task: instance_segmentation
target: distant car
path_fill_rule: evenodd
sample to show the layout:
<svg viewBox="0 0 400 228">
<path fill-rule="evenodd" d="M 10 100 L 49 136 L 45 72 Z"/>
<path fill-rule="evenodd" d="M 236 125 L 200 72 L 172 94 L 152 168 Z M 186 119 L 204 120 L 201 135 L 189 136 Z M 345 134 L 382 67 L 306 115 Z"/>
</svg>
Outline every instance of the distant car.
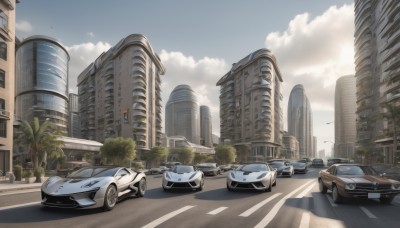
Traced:
<svg viewBox="0 0 400 228">
<path fill-rule="evenodd" d="M 318 179 L 320 192 L 323 194 L 327 193 L 328 189 L 332 191 L 332 198 L 335 203 L 341 203 L 347 198 L 379 199 L 383 203 L 390 203 L 396 195 L 400 193 L 400 182 L 382 177 L 370 166 L 348 163 L 350 164 L 335 164 L 329 167 L 328 169 L 320 171 Z"/>
<path fill-rule="evenodd" d="M 304 174 L 308 172 L 308 168 L 306 164 L 307 163 L 295 161 L 291 162 L 292 166 L 293 165 L 295 175 L 297 173 L 302 173 Z"/>
<path fill-rule="evenodd" d="M 290 177 L 294 175 L 294 168 L 292 164 L 288 161 L 274 161 L 268 164 L 270 165 L 270 166 L 277 169 L 277 175 L 280 176 L 286 176 Z"/>
<path fill-rule="evenodd" d="M 275 186 L 276 184 L 277 171 L 266 163 L 250 163 L 239 166 L 236 170 L 231 170 L 227 176 L 227 189 L 230 191 L 234 189 L 249 189 L 260 190 L 269 192 L 272 191 L 272 186 Z"/>
<path fill-rule="evenodd" d="M 202 171 L 206 176 L 215 176 L 221 174 L 221 170 L 217 164 L 218 163 L 201 163 L 196 166 L 198 170 Z"/>
<path fill-rule="evenodd" d="M 158 166 L 160 167 L 156 167 L 150 168 L 148 172 L 150 173 L 148 174 L 161 174 L 165 172 L 165 171 L 169 169 L 170 168 L 168 168 L 165 166 Z"/>
<path fill-rule="evenodd" d="M 306 164 L 307 167 L 311 167 L 312 162 L 310 158 L 302 158 L 296 161 L 301 162 L 302 162 Z"/>
<path fill-rule="evenodd" d="M 384 171 L 385 172 L 381 175 L 387 178 L 395 180 L 400 181 L 400 166 L 397 166 L 393 167 Z"/>
<path fill-rule="evenodd" d="M 88 166 L 80 169 L 72 173 L 65 178 L 57 176 L 50 177 L 41 185 L 41 204 L 47 207 L 70 208 L 88 208 L 103 207 L 104 210 L 112 210 L 119 199 L 130 196 L 136 196 L 140 197 L 144 196 L 146 189 L 146 175 L 140 172 L 136 172 L 124 167 L 114 166 Z"/>
<path fill-rule="evenodd" d="M 228 164 L 224 165 L 220 165 L 219 167 L 221 170 L 221 171 L 225 172 L 231 170 L 232 170 L 232 165 Z"/>
<path fill-rule="evenodd" d="M 164 172 L 162 182 L 162 187 L 165 192 L 171 189 L 188 189 L 200 191 L 203 189 L 204 183 L 204 175 L 202 171 L 195 170 L 194 166 L 186 165 L 175 165 L 169 171 Z"/>
<path fill-rule="evenodd" d="M 321 159 L 315 158 L 317 159 L 313 159 L 312 162 L 311 166 L 314 167 L 323 167 L 325 166 L 324 163 L 323 159 Z"/>
<path fill-rule="evenodd" d="M 334 164 L 347 163 L 349 163 L 349 160 L 348 159 L 340 158 L 331 158 L 327 160 L 327 165 L 328 167 Z"/>
<path fill-rule="evenodd" d="M 387 170 L 393 167 L 392 166 L 391 164 L 375 163 L 376 164 L 372 164 L 371 167 L 379 173 L 381 174 L 385 172 Z"/>
</svg>

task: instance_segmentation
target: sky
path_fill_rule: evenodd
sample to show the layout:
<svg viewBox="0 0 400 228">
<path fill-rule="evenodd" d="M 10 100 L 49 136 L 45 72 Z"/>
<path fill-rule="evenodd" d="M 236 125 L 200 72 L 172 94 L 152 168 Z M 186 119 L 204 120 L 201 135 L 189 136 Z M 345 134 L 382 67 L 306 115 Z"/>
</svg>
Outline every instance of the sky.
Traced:
<svg viewBox="0 0 400 228">
<path fill-rule="evenodd" d="M 150 0 L 146 1 L 132 0 L 117 0 L 113 1 L 99 0 L 20 0 L 16 8 L 16 35 L 21 40 L 33 35 L 44 35 L 59 40 L 66 48 L 70 56 L 69 69 L 70 92 L 77 92 L 77 76 L 102 53 L 130 34 L 142 34 L 147 37 L 154 50 L 160 57 L 167 71 L 162 77 L 162 96 L 164 109 L 171 92 L 179 84 L 189 84 L 197 94 L 200 105 L 209 105 L 213 121 L 213 133 L 220 136 L 219 117 L 219 88 L 215 83 L 231 69 L 231 65 L 257 50 L 263 48 L 270 49 L 277 59 L 278 66 L 283 78 L 282 89 L 283 100 L 281 105 L 284 112 L 284 130 L 287 130 L 287 105 L 291 90 L 297 84 L 302 84 L 311 105 L 313 120 L 313 132 L 317 139 L 317 151 L 324 150 L 330 154 L 334 139 L 334 123 L 326 124 L 334 120 L 334 95 L 336 80 L 342 76 L 355 74 L 354 57 L 354 0 L 224 0 Z"/>
</svg>

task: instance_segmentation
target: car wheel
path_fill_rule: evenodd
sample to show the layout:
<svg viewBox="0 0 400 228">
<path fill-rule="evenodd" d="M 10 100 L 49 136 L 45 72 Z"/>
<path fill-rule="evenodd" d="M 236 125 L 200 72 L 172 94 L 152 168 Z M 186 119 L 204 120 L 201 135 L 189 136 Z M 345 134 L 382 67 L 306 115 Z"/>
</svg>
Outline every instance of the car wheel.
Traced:
<svg viewBox="0 0 400 228">
<path fill-rule="evenodd" d="M 106 191 L 104 199 L 104 203 L 103 208 L 105 211 L 109 211 L 113 209 L 116 204 L 118 197 L 118 193 L 116 187 L 113 185 L 109 185 Z"/>
<path fill-rule="evenodd" d="M 164 187 L 163 186 L 163 191 L 166 192 L 168 191 L 168 189 Z"/>
<path fill-rule="evenodd" d="M 323 182 L 320 178 L 319 181 L 319 189 L 322 194 L 326 194 L 327 193 L 327 189 L 323 183 Z"/>
<path fill-rule="evenodd" d="M 391 203 L 394 198 L 395 197 L 391 197 L 387 198 L 380 198 L 380 202 L 384 204 L 391 204 Z"/>
<path fill-rule="evenodd" d="M 332 196 L 334 203 L 341 203 L 343 200 L 342 196 L 340 196 L 338 189 L 336 185 L 335 184 L 332 188 Z"/>
<path fill-rule="evenodd" d="M 197 189 L 197 191 L 202 191 L 203 189 L 204 183 L 204 179 L 202 178 L 200 182 L 200 185 Z"/>
<path fill-rule="evenodd" d="M 232 191 L 233 189 L 229 187 L 229 186 L 228 182 L 226 186 L 228 191 Z"/>
<path fill-rule="evenodd" d="M 138 187 L 138 191 L 136 195 L 136 196 L 140 197 L 143 197 L 145 193 L 147 188 L 147 184 L 145 178 L 142 178 L 139 182 L 137 186 Z"/>
<path fill-rule="evenodd" d="M 265 192 L 271 192 L 272 190 L 272 178 L 271 177 L 269 184 L 269 186 L 266 190 L 265 188 Z"/>
</svg>

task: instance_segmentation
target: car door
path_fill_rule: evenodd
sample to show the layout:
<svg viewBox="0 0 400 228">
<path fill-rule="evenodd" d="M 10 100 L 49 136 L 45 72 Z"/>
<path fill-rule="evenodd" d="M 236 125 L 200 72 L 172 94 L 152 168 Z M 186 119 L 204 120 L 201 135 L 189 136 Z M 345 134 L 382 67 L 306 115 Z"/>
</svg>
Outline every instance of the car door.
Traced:
<svg viewBox="0 0 400 228">
<path fill-rule="evenodd" d="M 128 187 L 132 180 L 132 175 L 129 171 L 124 168 L 122 168 L 116 173 L 115 177 L 116 181 L 119 191 L 123 191 L 124 190 Z"/>
<path fill-rule="evenodd" d="M 336 166 L 331 166 L 330 168 L 326 170 L 325 175 L 323 175 L 323 180 L 324 184 L 328 189 L 332 189 L 332 183 L 335 178 Z"/>
</svg>

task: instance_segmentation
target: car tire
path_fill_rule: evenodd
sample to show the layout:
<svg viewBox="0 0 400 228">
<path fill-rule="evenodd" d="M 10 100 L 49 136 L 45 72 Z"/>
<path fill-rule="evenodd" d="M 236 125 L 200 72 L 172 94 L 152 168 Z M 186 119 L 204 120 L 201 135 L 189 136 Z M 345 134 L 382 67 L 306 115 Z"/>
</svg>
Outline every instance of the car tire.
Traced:
<svg viewBox="0 0 400 228">
<path fill-rule="evenodd" d="M 277 181 L 275 177 L 274 180 L 274 182 L 272 186 L 276 186 L 277 185 Z"/>
<path fill-rule="evenodd" d="M 338 187 L 335 185 L 333 185 L 332 190 L 332 196 L 333 202 L 338 204 L 343 202 L 343 199 L 338 190 Z"/>
<path fill-rule="evenodd" d="M 198 191 L 202 191 L 203 189 L 204 183 L 204 179 L 202 178 L 200 182 L 200 186 L 196 189 Z"/>
<path fill-rule="evenodd" d="M 229 187 L 229 186 L 228 182 L 226 186 L 228 191 L 232 191 L 233 189 Z"/>
<path fill-rule="evenodd" d="M 112 210 L 115 206 L 118 199 L 118 193 L 116 188 L 115 185 L 111 184 L 112 185 L 109 185 L 107 189 L 105 194 L 104 201 L 103 209 L 104 211 L 108 211 Z"/>
<path fill-rule="evenodd" d="M 266 190 L 265 188 L 265 192 L 271 192 L 272 190 L 272 178 L 271 177 L 269 184 L 269 186 Z"/>
<path fill-rule="evenodd" d="M 147 183 L 145 178 L 142 178 L 138 183 L 137 185 L 138 191 L 136 195 L 138 197 L 143 197 L 145 194 L 147 187 Z"/>
<path fill-rule="evenodd" d="M 166 192 L 168 191 L 168 189 L 164 187 L 163 186 L 163 191 Z"/>
<path fill-rule="evenodd" d="M 380 202 L 384 204 L 391 204 L 391 203 L 394 198 L 395 197 L 391 197 L 387 198 L 380 198 Z"/>
<path fill-rule="evenodd" d="M 324 185 L 322 180 L 320 179 L 318 180 L 319 184 L 319 189 L 320 193 L 325 194 L 327 193 L 327 189 L 325 185 Z"/>
</svg>

